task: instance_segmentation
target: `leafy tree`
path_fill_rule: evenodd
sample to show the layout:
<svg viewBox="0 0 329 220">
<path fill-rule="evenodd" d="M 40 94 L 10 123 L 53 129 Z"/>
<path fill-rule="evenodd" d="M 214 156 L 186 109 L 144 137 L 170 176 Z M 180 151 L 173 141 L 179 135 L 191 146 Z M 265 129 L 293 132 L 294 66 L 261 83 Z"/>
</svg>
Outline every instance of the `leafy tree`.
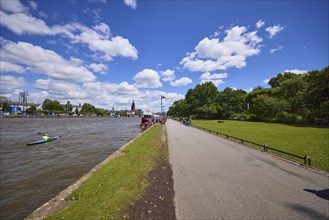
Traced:
<svg viewBox="0 0 329 220">
<path fill-rule="evenodd" d="M 55 112 L 59 113 L 64 111 L 64 107 L 56 100 L 53 101 L 49 99 L 45 99 L 42 105 L 42 109 L 45 110 L 46 110 L 50 112 Z"/>
<path fill-rule="evenodd" d="M 285 80 L 292 79 L 297 77 L 299 76 L 295 74 L 290 72 L 285 72 L 287 73 L 280 73 L 275 76 L 276 77 L 271 78 L 268 84 L 271 85 L 272 88 L 279 87 L 283 81 L 284 82 Z"/>
<path fill-rule="evenodd" d="M 250 110 L 251 113 L 255 115 L 257 119 L 269 122 L 270 121 L 274 121 L 279 113 L 285 110 L 286 110 L 288 103 L 284 100 L 266 95 L 267 94 L 262 94 L 264 95 L 257 96 L 253 101 L 253 105 L 251 109 Z"/>
<path fill-rule="evenodd" d="M 181 117 L 188 116 L 188 107 L 185 100 L 184 99 L 180 99 L 182 100 L 175 101 L 171 107 L 169 109 L 167 113 L 168 115 L 172 116 Z"/>
<path fill-rule="evenodd" d="M 72 112 L 73 107 L 71 103 L 69 101 L 65 104 L 64 109 L 66 113 L 68 113 Z"/>
<path fill-rule="evenodd" d="M 305 100 L 305 96 L 307 85 L 305 81 L 304 81 L 302 77 L 296 77 L 287 80 L 281 83 L 278 94 L 281 95 L 278 97 L 285 99 L 289 104 L 290 111 L 293 113 L 296 113 L 304 108 Z"/>
<path fill-rule="evenodd" d="M 207 118 L 207 115 L 204 115 L 204 111 L 200 111 L 201 107 L 202 109 L 204 105 L 212 104 L 211 103 L 215 102 L 218 92 L 217 87 L 211 82 L 207 82 L 202 84 L 198 84 L 194 89 L 189 89 L 185 97 L 185 100 L 188 107 L 188 113 L 191 115 L 195 115 L 199 118 Z"/>
<path fill-rule="evenodd" d="M 35 114 L 37 111 L 36 105 L 35 107 L 34 105 L 30 107 L 31 108 L 26 109 L 26 113 L 31 114 Z"/>
<path fill-rule="evenodd" d="M 95 107 L 95 106 L 92 105 L 88 103 L 84 103 L 80 112 L 82 114 L 96 114 L 96 110 L 97 111 Z"/>
<path fill-rule="evenodd" d="M 243 90 L 234 90 L 231 88 L 225 88 L 223 91 L 218 93 L 217 102 L 220 106 L 217 106 L 218 110 L 218 112 L 221 118 L 233 118 L 234 116 L 235 115 L 244 111 L 246 107 L 245 100 L 247 92 Z"/>
<path fill-rule="evenodd" d="M 1 104 L 1 105 L 3 112 L 8 112 L 9 110 L 10 105 L 9 102 L 5 102 Z"/>
</svg>

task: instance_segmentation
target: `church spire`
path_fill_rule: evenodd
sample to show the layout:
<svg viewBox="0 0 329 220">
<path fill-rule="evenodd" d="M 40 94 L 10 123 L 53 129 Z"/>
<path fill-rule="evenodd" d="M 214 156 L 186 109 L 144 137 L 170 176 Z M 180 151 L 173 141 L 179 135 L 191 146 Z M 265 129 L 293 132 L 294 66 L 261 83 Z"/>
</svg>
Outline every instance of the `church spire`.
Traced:
<svg viewBox="0 0 329 220">
<path fill-rule="evenodd" d="M 133 112 L 136 110 L 135 107 L 134 99 L 131 106 L 131 111 Z"/>
</svg>

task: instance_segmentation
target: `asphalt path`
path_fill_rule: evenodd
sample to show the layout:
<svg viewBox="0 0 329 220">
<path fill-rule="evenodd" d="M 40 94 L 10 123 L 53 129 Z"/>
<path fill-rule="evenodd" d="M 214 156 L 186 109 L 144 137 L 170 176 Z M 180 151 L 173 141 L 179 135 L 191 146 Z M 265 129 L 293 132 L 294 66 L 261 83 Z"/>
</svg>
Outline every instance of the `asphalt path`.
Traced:
<svg viewBox="0 0 329 220">
<path fill-rule="evenodd" d="M 177 219 L 329 219 L 329 176 L 311 170 L 275 157 L 252 148 L 184 125 L 172 120 L 166 122 L 169 150 L 169 157 L 173 170 L 176 213 Z"/>
</svg>

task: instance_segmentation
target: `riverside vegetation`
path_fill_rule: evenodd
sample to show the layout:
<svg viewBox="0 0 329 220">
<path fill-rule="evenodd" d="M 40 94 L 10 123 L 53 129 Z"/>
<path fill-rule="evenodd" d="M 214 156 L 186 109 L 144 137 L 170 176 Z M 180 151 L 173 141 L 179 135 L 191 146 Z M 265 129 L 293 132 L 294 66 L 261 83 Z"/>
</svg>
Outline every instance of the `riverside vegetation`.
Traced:
<svg viewBox="0 0 329 220">
<path fill-rule="evenodd" d="M 130 204 L 142 197 L 144 191 L 149 184 L 147 177 L 148 174 L 156 165 L 157 158 L 159 157 L 161 145 L 161 126 L 154 126 L 146 132 L 123 150 L 124 155 L 116 158 L 112 160 L 101 168 L 101 169 L 94 173 L 92 177 L 85 182 L 66 199 L 73 200 L 72 204 L 65 209 L 47 217 L 46 219 L 119 219 L 128 218 L 128 211 Z"/>
<path fill-rule="evenodd" d="M 302 156 L 306 155 L 311 157 L 312 161 L 312 166 L 324 170 L 329 171 L 329 128 L 322 128 L 299 126 L 295 126 L 280 124 L 257 122 L 246 122 L 225 120 L 224 123 L 220 123 L 216 120 L 193 120 L 194 125 L 214 131 L 233 136 L 261 144 L 266 144 L 271 147 L 280 150 Z M 290 156 L 284 155 L 286 157 Z"/>
</svg>

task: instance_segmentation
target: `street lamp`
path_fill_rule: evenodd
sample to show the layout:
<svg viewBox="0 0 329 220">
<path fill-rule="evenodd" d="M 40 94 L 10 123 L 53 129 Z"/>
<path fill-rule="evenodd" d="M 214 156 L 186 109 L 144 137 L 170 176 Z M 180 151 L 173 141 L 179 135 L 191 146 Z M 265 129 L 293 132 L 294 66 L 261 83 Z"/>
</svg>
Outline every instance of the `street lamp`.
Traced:
<svg viewBox="0 0 329 220">
<path fill-rule="evenodd" d="M 160 115 L 162 115 L 163 111 L 162 99 L 165 99 L 165 97 L 161 95 L 161 111 Z"/>
</svg>

